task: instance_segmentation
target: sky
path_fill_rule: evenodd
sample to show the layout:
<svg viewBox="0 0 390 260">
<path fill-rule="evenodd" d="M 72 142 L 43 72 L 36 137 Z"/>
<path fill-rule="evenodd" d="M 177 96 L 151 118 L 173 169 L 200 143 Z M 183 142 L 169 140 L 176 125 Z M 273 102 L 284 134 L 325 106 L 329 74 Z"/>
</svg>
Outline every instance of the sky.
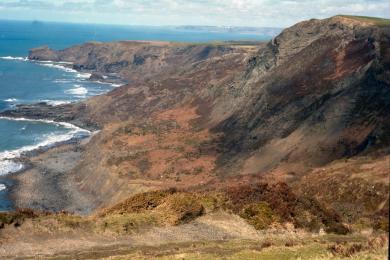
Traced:
<svg viewBox="0 0 390 260">
<path fill-rule="evenodd" d="M 198 25 L 231 26 L 276 27 L 286 27 L 302 20 L 313 18 L 324 18 L 339 14 L 372 16 L 390 18 L 390 0 L 110 0 L 0 0 L 0 19 L 17 20 L 28 20 L 51 21 L 84 23 L 139 25 Z"/>
</svg>

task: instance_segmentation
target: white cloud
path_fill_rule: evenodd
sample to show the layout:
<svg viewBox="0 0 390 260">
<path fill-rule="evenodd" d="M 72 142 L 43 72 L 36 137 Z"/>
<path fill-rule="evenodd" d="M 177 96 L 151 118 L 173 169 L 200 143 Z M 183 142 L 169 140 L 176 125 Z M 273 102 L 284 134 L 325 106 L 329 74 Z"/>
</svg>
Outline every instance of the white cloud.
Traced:
<svg viewBox="0 0 390 260">
<path fill-rule="evenodd" d="M 102 23 L 118 23 L 133 24 L 137 23 L 158 25 L 175 24 L 195 24 L 228 25 L 275 26 L 287 26 L 304 19 L 329 17 L 338 14 L 347 14 L 390 17 L 390 0 L 384 0 L 277 0 L 111 0 L 0 0 L 0 19 L 7 13 L 7 18 L 18 10 L 25 11 L 21 15 L 28 19 L 35 15 L 36 19 L 76 21 L 86 21 Z M 21 19 L 16 15 L 15 19 Z"/>
</svg>

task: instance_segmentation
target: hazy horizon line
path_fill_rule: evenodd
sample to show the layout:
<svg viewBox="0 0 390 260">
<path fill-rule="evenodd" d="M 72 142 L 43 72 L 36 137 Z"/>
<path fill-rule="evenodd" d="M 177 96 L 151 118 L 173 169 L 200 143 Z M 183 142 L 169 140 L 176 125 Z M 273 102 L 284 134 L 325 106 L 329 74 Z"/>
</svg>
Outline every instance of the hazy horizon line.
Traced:
<svg viewBox="0 0 390 260">
<path fill-rule="evenodd" d="M 5 21 L 24 22 L 28 22 L 49 23 L 68 24 L 91 25 L 116 26 L 125 26 L 154 27 L 180 27 L 184 26 L 205 27 L 230 28 L 263 28 L 278 29 L 284 28 L 286 27 L 281 27 L 261 26 L 249 26 L 227 25 L 211 25 L 191 24 L 169 25 L 156 25 L 134 24 L 130 24 L 108 23 L 103 23 L 89 22 L 69 21 L 47 20 L 40 20 L 34 19 L 36 20 L 26 19 L 15 19 L 1 18 L 0 16 L 0 21 Z M 314 19 L 318 19 L 316 18 L 311 18 Z"/>
</svg>

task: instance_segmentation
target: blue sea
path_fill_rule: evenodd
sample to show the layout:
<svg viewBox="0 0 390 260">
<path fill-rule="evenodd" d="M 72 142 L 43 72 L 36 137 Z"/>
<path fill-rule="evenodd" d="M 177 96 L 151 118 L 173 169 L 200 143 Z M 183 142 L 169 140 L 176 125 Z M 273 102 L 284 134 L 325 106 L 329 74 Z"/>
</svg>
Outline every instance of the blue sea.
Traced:
<svg viewBox="0 0 390 260">
<path fill-rule="evenodd" d="M 64 66 L 65 64 L 50 62 L 33 62 L 26 59 L 29 49 L 40 46 L 47 45 L 54 49 L 60 49 L 90 41 L 145 40 L 192 42 L 224 41 L 231 40 L 266 40 L 269 36 L 222 32 L 189 31 L 160 27 L 88 25 L 75 24 L 9 21 L 0 21 L 0 110 L 10 109 L 16 105 L 40 102 L 46 102 L 54 105 L 80 101 L 91 96 L 108 92 L 117 86 L 89 81 L 89 75 L 77 72 Z M 87 135 L 89 132 L 69 124 L 38 120 L 0 118 L 0 176 L 4 176 L 23 169 L 23 165 L 12 161 L 24 152 L 43 147 L 51 146 L 59 142 L 68 140 L 78 135 Z M 7 189 L 12 183 L 3 178 L 0 182 L 0 211 L 12 209 L 12 204 L 7 198 Z"/>
</svg>

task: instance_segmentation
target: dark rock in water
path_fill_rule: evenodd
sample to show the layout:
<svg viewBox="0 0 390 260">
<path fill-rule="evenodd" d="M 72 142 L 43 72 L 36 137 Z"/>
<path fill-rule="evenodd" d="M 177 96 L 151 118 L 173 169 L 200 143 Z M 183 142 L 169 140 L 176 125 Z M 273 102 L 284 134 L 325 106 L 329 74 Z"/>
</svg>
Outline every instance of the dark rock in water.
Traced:
<svg viewBox="0 0 390 260">
<path fill-rule="evenodd" d="M 51 120 L 59 122 L 68 122 L 88 130 L 94 130 L 98 129 L 97 124 L 89 122 L 88 120 L 78 120 L 77 116 L 84 108 L 85 110 L 85 105 L 81 104 L 74 105 L 70 104 L 55 106 L 50 105 L 44 102 L 30 105 L 18 105 L 13 109 L 0 112 L 0 116 L 4 117 L 19 118 L 37 119 L 36 120 L 42 119 Z"/>
<path fill-rule="evenodd" d="M 104 81 L 106 79 L 104 75 L 101 73 L 93 72 L 90 77 L 89 79 L 95 81 Z"/>
<path fill-rule="evenodd" d="M 96 65 L 94 64 L 74 64 L 73 67 L 73 69 L 80 71 L 86 70 L 89 71 L 96 70 Z"/>
</svg>

